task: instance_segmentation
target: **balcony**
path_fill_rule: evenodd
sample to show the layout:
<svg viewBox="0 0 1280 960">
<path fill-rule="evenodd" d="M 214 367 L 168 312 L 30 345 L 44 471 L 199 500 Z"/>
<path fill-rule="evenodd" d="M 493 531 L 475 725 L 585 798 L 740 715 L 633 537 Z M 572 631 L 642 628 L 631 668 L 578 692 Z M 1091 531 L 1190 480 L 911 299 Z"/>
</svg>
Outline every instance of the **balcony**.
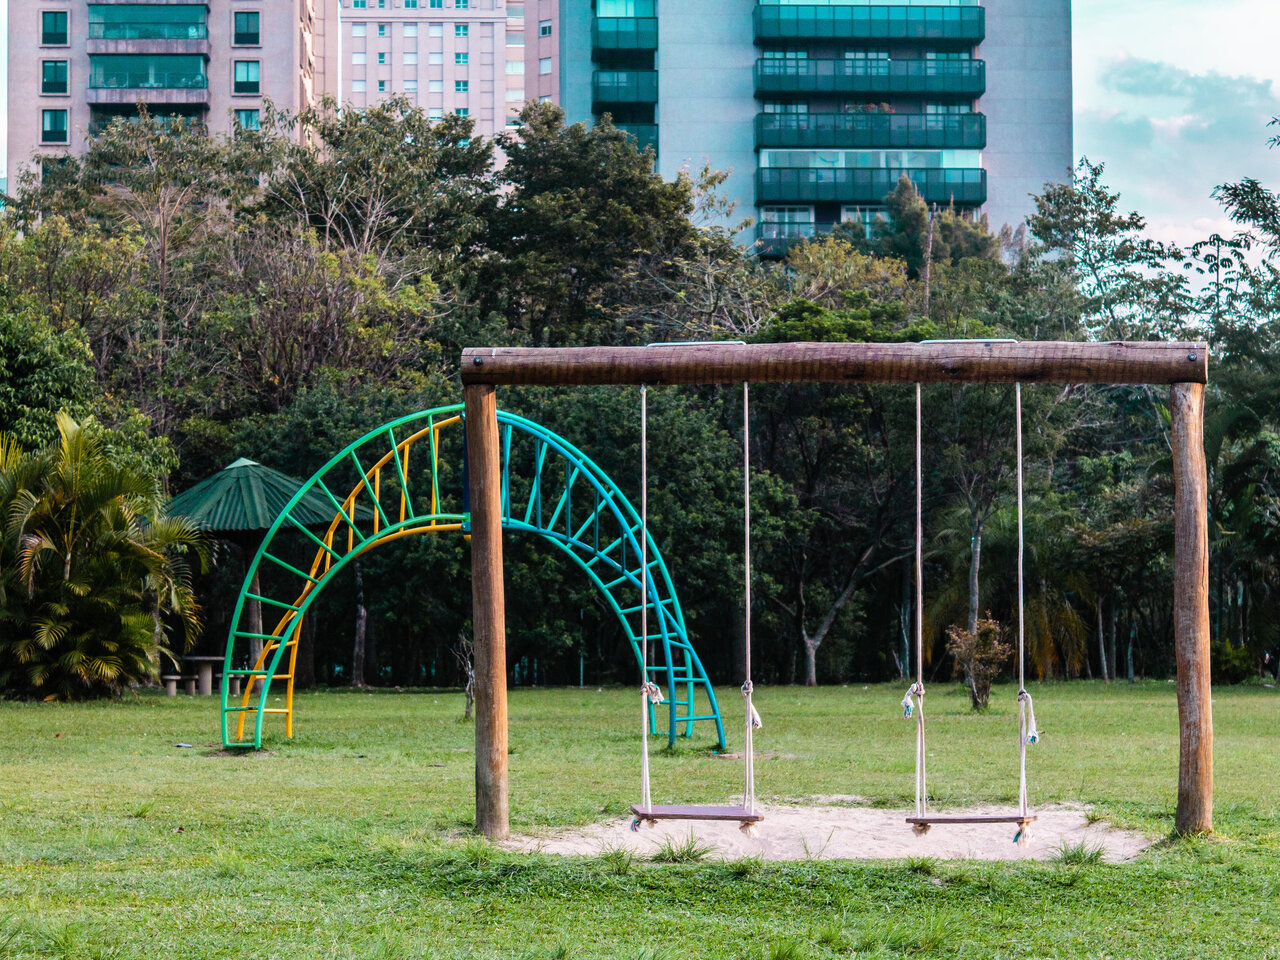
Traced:
<svg viewBox="0 0 1280 960">
<path fill-rule="evenodd" d="M 985 62 L 978 60 L 815 59 L 796 60 L 761 59 L 755 65 L 755 90 L 757 95 L 838 93 L 879 95 L 912 94 L 940 96 L 978 97 L 985 91 Z"/>
<path fill-rule="evenodd" d="M 617 129 L 625 131 L 635 138 L 640 151 L 650 148 L 656 153 L 658 149 L 658 128 L 657 124 L 633 123 L 616 123 Z"/>
<path fill-rule="evenodd" d="M 934 168 L 922 169 L 866 168 L 764 168 L 757 172 L 756 204 L 834 202 L 852 204 L 879 204 L 896 186 L 901 176 L 908 175 L 927 203 L 978 206 L 986 201 L 986 170 L 978 168 Z"/>
<path fill-rule="evenodd" d="M 900 148 L 983 149 L 986 145 L 986 117 L 981 114 L 949 114 L 945 115 L 866 113 L 842 114 L 827 113 L 823 114 L 759 114 L 755 119 L 755 144 L 757 148 Z"/>
<path fill-rule="evenodd" d="M 92 4 L 90 8 L 86 47 L 89 54 L 126 54 L 130 55 L 185 54 L 208 55 L 210 50 L 208 41 L 207 10 L 204 5 L 186 5 L 170 7 L 170 11 L 187 11 L 186 18 L 169 13 L 163 6 L 128 4 Z M 170 19 L 150 19 L 168 15 Z"/>
<path fill-rule="evenodd" d="M 599 70 L 594 72 L 592 81 L 593 101 L 598 104 L 641 103 L 656 103 L 658 99 L 657 70 Z"/>
<path fill-rule="evenodd" d="M 87 98 L 89 104 L 127 104 L 142 100 L 147 103 L 166 104 L 205 104 L 209 102 L 208 85 L 203 58 L 196 56 L 91 56 Z"/>
<path fill-rule="evenodd" d="M 658 20 L 653 17 L 597 17 L 593 22 L 592 35 L 593 49 L 601 51 L 655 51 L 658 45 Z"/>
<path fill-rule="evenodd" d="M 754 10 L 754 34 L 757 42 L 796 39 L 916 40 L 950 41 L 960 45 L 979 43 L 985 38 L 985 9 L 979 6 L 921 7 L 893 6 L 808 5 L 779 5 L 761 3 Z"/>
</svg>

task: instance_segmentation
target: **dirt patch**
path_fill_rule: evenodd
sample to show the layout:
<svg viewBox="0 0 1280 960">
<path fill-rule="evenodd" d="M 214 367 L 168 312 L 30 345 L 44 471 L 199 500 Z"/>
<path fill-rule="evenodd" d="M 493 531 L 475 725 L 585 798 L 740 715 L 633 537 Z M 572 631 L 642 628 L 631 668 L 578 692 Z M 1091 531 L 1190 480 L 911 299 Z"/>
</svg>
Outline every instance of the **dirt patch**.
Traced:
<svg viewBox="0 0 1280 960">
<path fill-rule="evenodd" d="M 1049 860 L 1065 847 L 1100 849 L 1106 862 L 1132 861 L 1154 841 L 1136 833 L 1119 830 L 1101 822 L 1090 823 L 1083 808 L 1056 807 L 1037 809 L 1030 842 L 1026 847 L 1015 844 L 1016 824 L 972 824 L 936 825 L 926 835 L 916 835 L 904 821 L 905 812 L 857 806 L 777 806 L 760 806 L 766 818 L 751 838 L 729 822 L 668 821 L 632 832 L 630 817 L 539 836 L 514 837 L 506 844 L 513 849 L 564 855 L 592 856 L 608 849 L 625 848 L 647 858 L 668 840 L 683 840 L 691 835 L 712 848 L 711 858 L 730 860 L 751 855 L 782 862 L 812 859 L 903 859 L 913 857 L 988 860 Z M 1006 809 L 975 808 L 961 811 L 965 814 L 988 815 L 1009 813 Z"/>
</svg>

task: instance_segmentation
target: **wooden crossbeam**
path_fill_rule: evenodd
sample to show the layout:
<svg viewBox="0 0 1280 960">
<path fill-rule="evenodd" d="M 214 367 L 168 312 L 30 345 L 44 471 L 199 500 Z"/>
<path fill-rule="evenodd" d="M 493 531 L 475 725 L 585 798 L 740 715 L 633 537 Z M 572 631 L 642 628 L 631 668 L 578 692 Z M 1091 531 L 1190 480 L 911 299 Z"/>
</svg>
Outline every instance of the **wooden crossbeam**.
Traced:
<svg viewBox="0 0 1280 960">
<path fill-rule="evenodd" d="M 639 347 L 520 348 L 498 347 L 464 349 L 461 374 L 464 384 L 514 385 L 677 384 L 798 381 L 916 383 L 964 382 L 969 383 L 1075 383 L 1146 384 L 1207 383 L 1208 349 L 1205 343 L 1127 342 L 1092 343 L 1040 341 L 937 341 L 917 344 L 850 343 L 698 344 Z"/>
</svg>

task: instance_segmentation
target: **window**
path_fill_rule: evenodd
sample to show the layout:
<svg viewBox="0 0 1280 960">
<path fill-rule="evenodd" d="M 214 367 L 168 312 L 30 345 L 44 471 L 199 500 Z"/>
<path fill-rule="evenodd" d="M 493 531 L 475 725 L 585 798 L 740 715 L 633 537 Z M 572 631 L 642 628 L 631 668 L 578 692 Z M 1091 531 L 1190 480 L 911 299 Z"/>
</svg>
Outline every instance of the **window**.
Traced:
<svg viewBox="0 0 1280 960">
<path fill-rule="evenodd" d="M 386 7 L 386 0 L 378 0 L 378 6 L 381 10 Z"/>
<path fill-rule="evenodd" d="M 525 15 L 525 6 L 522 4 L 508 4 L 507 9 L 507 19 L 523 19 Z"/>
<path fill-rule="evenodd" d="M 428 119 L 433 120 L 438 120 L 443 119 L 443 108 L 428 108 Z"/>
<path fill-rule="evenodd" d="M 509 61 L 505 63 L 505 71 L 507 75 L 523 75 L 525 72 L 525 62 L 522 60 Z"/>
<path fill-rule="evenodd" d="M 378 64 L 386 65 L 386 59 L 386 52 L 379 52 L 377 55 L 377 60 Z"/>
<path fill-rule="evenodd" d="M 455 65 L 467 65 L 469 61 L 469 54 L 464 52 L 455 53 Z"/>
<path fill-rule="evenodd" d="M 455 27 L 455 37 L 463 38 L 469 36 L 469 24 L 457 24 Z"/>
<path fill-rule="evenodd" d="M 765 239 L 794 239 L 814 236 L 815 230 L 814 208 L 807 206 L 777 206 L 761 208 L 760 236 Z"/>
<path fill-rule="evenodd" d="M 403 36 L 406 38 L 416 38 L 418 35 L 418 23 L 407 23 L 403 25 Z"/>
<path fill-rule="evenodd" d="M 432 9 L 439 9 L 443 8 L 443 0 L 429 0 L 429 7 Z"/>
<path fill-rule="evenodd" d="M 807 114 L 809 111 L 809 105 L 807 101 L 794 102 L 782 101 L 767 101 L 763 103 L 763 112 L 767 114 Z"/>
<path fill-rule="evenodd" d="M 357 51 L 352 53 L 352 65 L 363 65 L 367 63 L 367 56 L 366 52 L 361 51 Z"/>
<path fill-rule="evenodd" d="M 951 114 L 966 114 L 973 113 L 971 103 L 925 103 L 923 112 L 930 115 Z"/>
<path fill-rule="evenodd" d="M 386 92 L 387 88 L 387 80 L 377 80 L 377 86 L 378 92 Z"/>
<path fill-rule="evenodd" d="M 516 89 L 507 89 L 505 92 L 505 98 L 507 102 L 522 102 L 525 98 L 525 90 L 518 88 Z"/>
<path fill-rule="evenodd" d="M 233 45 L 260 45 L 260 14 L 256 12 L 235 12 L 234 17 L 234 28 Z"/>
<path fill-rule="evenodd" d="M 469 9 L 469 0 L 455 0 L 455 9 Z"/>
<path fill-rule="evenodd" d="M 418 89 L 417 79 L 406 79 L 404 82 L 404 90 L 407 92 L 416 92 Z"/>
<path fill-rule="evenodd" d="M 539 37 L 550 37 L 552 34 L 552 21 L 548 20 L 539 21 Z"/>
<path fill-rule="evenodd" d="M 547 75 L 552 73 L 552 58 L 541 58 L 539 61 L 539 75 Z"/>
<path fill-rule="evenodd" d="M 351 29 L 351 33 L 353 37 L 367 37 L 367 23 L 353 23 Z"/>
<path fill-rule="evenodd" d="M 69 13 L 64 11 L 43 11 L 41 21 L 42 25 L 41 38 L 42 45 L 53 46 L 68 46 L 68 25 Z M 63 141 L 57 142 L 65 142 L 65 124 Z"/>
<path fill-rule="evenodd" d="M 465 117 L 469 115 L 469 109 L 465 107 L 459 107 L 453 111 L 456 115 L 461 117 Z"/>
<path fill-rule="evenodd" d="M 433 65 L 443 65 L 443 52 L 428 52 L 428 64 Z"/>
<path fill-rule="evenodd" d="M 428 35 L 431 37 L 443 37 L 443 23 L 431 23 L 429 26 Z"/>
<path fill-rule="evenodd" d="M 91 89 L 207 89 L 207 76 L 205 70 L 205 57 L 198 55 L 96 55 L 90 56 L 88 86 Z"/>
<path fill-rule="evenodd" d="M 778 49 L 765 49 L 762 53 L 763 59 L 770 60 L 808 60 L 808 51 L 800 49 Z"/>
<path fill-rule="evenodd" d="M 367 0 L 352 0 L 352 5 L 353 9 L 367 9 Z"/>
<path fill-rule="evenodd" d="M 469 81 L 465 80 L 457 80 L 455 83 L 455 92 L 460 93 L 468 92 L 469 85 Z"/>
<path fill-rule="evenodd" d="M 352 93 L 361 93 L 365 92 L 367 88 L 367 84 L 366 80 L 360 79 L 353 79 L 351 85 Z"/>
<path fill-rule="evenodd" d="M 68 110 L 43 110 L 42 115 L 42 143 L 68 143 L 68 125 L 67 120 Z"/>
<path fill-rule="evenodd" d="M 538 99 L 540 103 L 548 103 L 552 102 L 552 97 L 548 95 L 541 95 Z"/>
<path fill-rule="evenodd" d="M 418 9 L 418 0 L 405 0 L 404 5 L 404 9 Z"/>
<path fill-rule="evenodd" d="M 68 61 L 59 60 L 57 61 L 43 61 L 42 66 L 41 94 L 66 94 L 68 90 Z"/>
<path fill-rule="evenodd" d="M 382 37 L 386 37 L 388 33 L 388 25 L 385 23 L 379 23 L 377 26 L 377 36 Z"/>
<path fill-rule="evenodd" d="M 439 93 L 443 92 L 443 80 L 429 80 L 429 92 L 434 93 Z"/>
<path fill-rule="evenodd" d="M 235 114 L 236 122 L 239 127 L 246 130 L 256 130 L 260 129 L 260 111 L 256 109 L 236 109 Z"/>
<path fill-rule="evenodd" d="M 887 225 L 889 221 L 888 208 L 875 206 L 869 207 L 854 207 L 845 205 L 841 209 L 841 223 L 858 224 L 864 237 L 872 238 L 875 234 L 877 220 L 883 219 Z"/>
<path fill-rule="evenodd" d="M 416 65 L 418 62 L 418 55 L 416 51 L 405 51 L 403 54 L 403 61 L 404 65 Z"/>
<path fill-rule="evenodd" d="M 506 121 L 505 126 L 510 129 L 513 128 L 519 128 L 521 125 L 518 117 L 508 117 Z"/>
<path fill-rule="evenodd" d="M 506 35 L 506 46 L 511 47 L 523 47 L 525 44 L 525 38 L 523 32 L 508 31 Z"/>
<path fill-rule="evenodd" d="M 234 84 L 233 91 L 237 94 L 256 94 L 260 92 L 260 61 L 234 61 Z"/>
</svg>

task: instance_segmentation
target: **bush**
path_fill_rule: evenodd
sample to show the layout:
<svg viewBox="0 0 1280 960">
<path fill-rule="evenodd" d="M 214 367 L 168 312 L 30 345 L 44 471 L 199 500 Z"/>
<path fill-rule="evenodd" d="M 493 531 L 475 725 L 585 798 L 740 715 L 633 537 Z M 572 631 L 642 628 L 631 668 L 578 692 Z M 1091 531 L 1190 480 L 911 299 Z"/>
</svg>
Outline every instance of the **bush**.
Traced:
<svg viewBox="0 0 1280 960">
<path fill-rule="evenodd" d="M 999 623 L 989 617 L 976 621 L 976 629 L 972 632 L 952 626 L 947 629 L 947 651 L 953 656 L 957 673 L 963 673 L 968 682 L 972 705 L 975 710 L 985 710 L 989 704 L 990 692 L 992 682 L 1012 656 L 1013 648 L 1005 639 L 1005 630 Z"/>
<path fill-rule="evenodd" d="M 1246 647 L 1232 647 L 1226 639 L 1220 639 L 1211 646 L 1211 683 L 1216 684 L 1238 684 L 1244 682 L 1257 674 L 1257 665 L 1255 656 Z"/>
<path fill-rule="evenodd" d="M 199 608 L 190 586 L 187 558 L 194 554 L 203 562 L 207 556 L 204 536 L 188 521 L 163 516 L 155 480 L 113 463 L 105 453 L 101 435 L 88 432 L 64 413 L 57 416 L 59 439 L 43 451 L 24 452 L 14 437 L 0 437 L 0 690 L 16 696 L 69 700 L 117 693 L 127 684 L 157 677 L 163 654 L 171 657 L 168 634 L 176 631 L 184 649 L 200 634 Z"/>
</svg>

